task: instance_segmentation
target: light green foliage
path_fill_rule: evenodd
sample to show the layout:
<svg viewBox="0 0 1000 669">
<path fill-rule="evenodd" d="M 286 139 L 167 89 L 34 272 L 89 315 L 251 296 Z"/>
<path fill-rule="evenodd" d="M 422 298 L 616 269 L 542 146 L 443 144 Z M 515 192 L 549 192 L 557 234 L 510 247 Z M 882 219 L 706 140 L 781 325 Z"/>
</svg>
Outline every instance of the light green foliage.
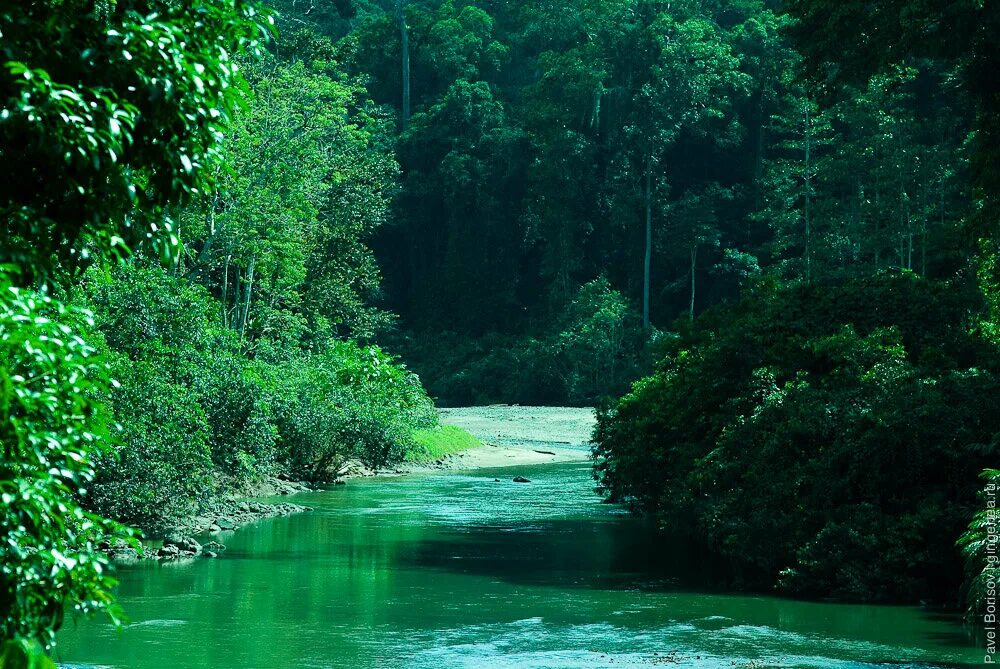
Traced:
<svg viewBox="0 0 1000 669">
<path fill-rule="evenodd" d="M 18 639 L 4 642 L 0 649 L 0 669 L 56 669 L 56 665 L 44 652 L 39 643 L 23 639 Z"/>
<path fill-rule="evenodd" d="M 219 139 L 242 100 L 244 90 L 231 58 L 244 50 L 256 50 L 269 31 L 269 22 L 254 3 L 241 0 L 204 0 L 188 3 L 153 0 L 102 2 L 77 0 L 11 5 L 0 12 L 4 55 L 0 78 L 0 203 L 7 220 L 0 235 L 1 261 L 18 263 L 26 278 L 51 276 L 53 258 L 76 266 L 86 255 L 121 255 L 127 247 L 147 242 L 169 257 L 178 242 L 176 231 L 164 214 L 168 206 L 209 189 L 220 162 Z"/>
<path fill-rule="evenodd" d="M 482 442 L 468 432 L 456 426 L 450 425 L 441 425 L 431 428 L 425 428 L 416 430 L 413 435 L 414 447 L 407 455 L 407 461 L 418 463 L 434 461 L 444 456 L 458 453 L 482 446 Z"/>
<path fill-rule="evenodd" d="M 74 614 L 114 610 L 106 559 L 97 550 L 97 542 L 125 534 L 119 526 L 79 507 L 95 477 L 93 461 L 107 449 L 107 415 L 100 401 L 107 394 L 108 372 L 76 328 L 88 331 L 85 319 L 46 296 L 12 292 L 9 284 L 55 283 L 57 270 L 75 268 L 90 256 L 121 255 L 127 247 L 148 241 L 153 249 L 169 257 L 178 241 L 163 213 L 168 206 L 210 186 L 219 137 L 241 97 L 239 79 L 231 69 L 230 56 L 253 46 L 266 32 L 253 4 L 236 0 L 201 2 L 23 3 L 0 10 L 4 60 L 0 76 L 0 207 L 6 212 L 0 242 L 1 282 L 2 393 L 0 484 L 4 501 L 0 513 L 0 636 L 7 665 L 32 639 L 49 648 L 67 610 Z"/>
<path fill-rule="evenodd" d="M 413 431 L 437 424 L 433 406 L 414 375 L 394 363 L 392 358 L 374 347 L 361 347 L 351 342 L 340 342 L 330 346 L 324 354 L 293 360 L 266 371 L 266 383 L 272 395 L 282 454 L 293 474 L 311 481 L 323 482 L 334 479 L 349 460 L 358 460 L 368 467 L 378 470 L 399 462 L 413 445 Z"/>
<path fill-rule="evenodd" d="M 997 499 L 1000 494 L 1000 470 L 986 468 L 981 475 L 984 485 L 979 509 L 972 518 L 965 533 L 959 539 L 957 544 L 966 560 L 966 569 L 968 576 L 965 594 L 965 599 L 970 613 L 981 614 L 985 612 L 991 587 L 987 584 L 995 583 L 1000 573 L 997 539 L 999 516 L 997 506 Z"/>
<path fill-rule="evenodd" d="M 103 460 L 92 503 L 102 512 L 149 529 L 160 529 L 194 512 L 216 495 L 284 470 L 315 482 L 332 479 L 347 460 L 356 459 L 376 469 L 398 463 L 412 445 L 413 430 L 436 424 L 432 406 L 417 378 L 375 347 L 363 347 L 351 342 L 329 342 L 319 354 L 292 353 L 277 361 L 249 360 L 240 348 L 238 334 L 222 324 L 220 304 L 200 286 L 172 276 L 162 268 L 137 262 L 124 264 L 109 273 L 91 270 L 84 284 L 89 304 L 97 314 L 97 325 L 115 355 L 113 369 L 118 386 L 111 394 L 114 416 L 122 428 L 117 458 Z"/>
<path fill-rule="evenodd" d="M 50 647 L 66 613 L 115 612 L 107 560 L 95 547 L 106 537 L 126 536 L 123 527 L 85 511 L 79 501 L 95 477 L 94 460 L 107 448 L 108 416 L 99 399 L 107 392 L 108 370 L 95 349 L 84 341 L 90 315 L 67 309 L 47 296 L 12 288 L 6 278 L 0 276 L 0 438 L 2 449 L 0 465 L 0 640 L 29 639 Z"/>
<path fill-rule="evenodd" d="M 245 69 L 255 97 L 247 110 L 237 114 L 225 153 L 229 168 L 219 175 L 218 192 L 187 212 L 185 232 L 190 252 L 182 262 L 183 271 L 208 287 L 223 303 L 221 320 L 249 344 L 265 338 L 268 347 L 287 354 L 305 341 L 347 335 L 370 336 L 388 323 L 388 315 L 368 305 L 381 277 L 367 241 L 384 221 L 397 174 L 396 162 L 385 148 L 377 146 L 384 131 L 378 116 L 367 113 L 362 89 L 320 60 L 284 62 L 271 58 Z M 310 50 L 324 56 L 321 40 Z"/>
</svg>

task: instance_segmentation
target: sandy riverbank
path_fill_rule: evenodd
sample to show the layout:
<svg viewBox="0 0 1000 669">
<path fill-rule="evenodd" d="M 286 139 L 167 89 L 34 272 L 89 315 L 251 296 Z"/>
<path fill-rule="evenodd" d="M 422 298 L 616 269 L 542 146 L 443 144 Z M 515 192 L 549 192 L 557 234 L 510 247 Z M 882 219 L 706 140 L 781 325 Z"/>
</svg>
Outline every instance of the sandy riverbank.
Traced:
<svg viewBox="0 0 1000 669">
<path fill-rule="evenodd" d="M 439 409 L 442 424 L 460 426 L 481 440 L 485 446 L 468 450 L 445 458 L 423 468 L 461 470 L 484 468 L 522 466 L 562 462 L 585 461 L 589 455 L 589 442 L 595 422 L 593 408 L 533 407 L 494 405 L 492 406 Z"/>
</svg>

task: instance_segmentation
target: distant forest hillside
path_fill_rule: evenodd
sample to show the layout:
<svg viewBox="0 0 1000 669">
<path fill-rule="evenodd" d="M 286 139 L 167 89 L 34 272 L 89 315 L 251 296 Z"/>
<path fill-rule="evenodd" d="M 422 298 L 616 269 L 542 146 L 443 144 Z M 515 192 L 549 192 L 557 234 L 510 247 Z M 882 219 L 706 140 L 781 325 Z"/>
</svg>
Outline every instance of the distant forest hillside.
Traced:
<svg viewBox="0 0 1000 669">
<path fill-rule="evenodd" d="M 810 54 L 797 51 L 793 20 L 779 3 L 760 0 L 659 2 L 643 0 L 560 2 L 456 1 L 338 2 L 277 2 L 283 55 L 314 58 L 317 34 L 334 40 L 332 56 L 349 75 L 359 76 L 379 110 L 395 118 L 392 141 L 402 170 L 388 223 L 373 242 L 384 276 L 382 304 L 400 316 L 388 341 L 417 369 L 433 394 L 446 402 L 593 402 L 620 393 L 653 360 L 653 328 L 668 331 L 714 304 L 735 299 L 741 288 L 766 275 L 784 283 L 833 283 L 891 270 L 943 279 L 972 273 L 960 222 L 971 213 L 968 143 L 977 105 L 958 84 L 955 62 L 920 55 L 904 58 L 889 71 L 865 77 L 860 65 L 850 79 L 831 84 L 802 77 Z"/>
</svg>

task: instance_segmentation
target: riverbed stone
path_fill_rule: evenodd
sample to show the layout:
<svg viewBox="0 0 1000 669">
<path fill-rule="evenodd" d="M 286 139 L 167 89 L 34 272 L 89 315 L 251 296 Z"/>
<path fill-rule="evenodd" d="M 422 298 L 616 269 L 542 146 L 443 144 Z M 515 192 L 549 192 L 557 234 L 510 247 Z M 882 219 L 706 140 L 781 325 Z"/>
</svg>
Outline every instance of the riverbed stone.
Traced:
<svg viewBox="0 0 1000 669">
<path fill-rule="evenodd" d="M 173 544 L 166 544 L 157 551 L 157 555 L 164 558 L 175 558 L 179 556 L 180 552 L 179 548 Z"/>
</svg>

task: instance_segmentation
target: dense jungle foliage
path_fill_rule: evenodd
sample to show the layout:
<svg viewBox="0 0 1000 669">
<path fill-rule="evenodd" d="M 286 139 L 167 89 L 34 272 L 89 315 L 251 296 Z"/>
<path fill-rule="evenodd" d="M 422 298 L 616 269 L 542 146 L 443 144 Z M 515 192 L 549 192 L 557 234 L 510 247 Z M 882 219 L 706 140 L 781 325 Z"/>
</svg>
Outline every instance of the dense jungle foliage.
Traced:
<svg viewBox="0 0 1000 669">
<path fill-rule="evenodd" d="M 385 272 L 384 304 L 401 318 L 385 339 L 404 355 L 441 403 L 558 403 L 607 405 L 596 438 L 596 475 L 601 489 L 730 556 L 739 583 L 799 594 L 861 599 L 957 601 L 963 555 L 953 544 L 976 509 L 980 470 L 996 465 L 998 432 L 991 408 L 996 398 L 997 240 L 998 53 L 996 8 L 973 2 L 887 3 L 743 0 L 541 2 L 400 0 L 382 3 L 279 3 L 286 30 L 310 29 L 336 38 L 335 57 L 346 71 L 362 77 L 373 100 L 394 110 L 401 179 L 388 224 L 373 242 Z M 962 540 L 972 574 L 982 571 L 983 529 Z M 629 393 L 628 384 L 654 370 Z"/>
<path fill-rule="evenodd" d="M 727 557 L 739 585 L 811 596 L 956 603 L 966 558 L 973 596 L 983 583 L 990 514 L 978 506 L 979 473 L 997 464 L 998 266 L 999 10 L 975 0 L 918 3 L 809 0 L 540 0 L 273 0 L 273 9 L 242 0 L 69 0 L 0 7 L 0 441 L 0 638 L 10 659 L 50 646 L 66 612 L 116 611 L 103 543 L 166 527 L 216 500 L 277 475 L 328 482 L 352 459 L 376 469 L 443 451 L 432 405 L 498 402 L 601 405 L 594 468 L 600 489 Z"/>
</svg>

